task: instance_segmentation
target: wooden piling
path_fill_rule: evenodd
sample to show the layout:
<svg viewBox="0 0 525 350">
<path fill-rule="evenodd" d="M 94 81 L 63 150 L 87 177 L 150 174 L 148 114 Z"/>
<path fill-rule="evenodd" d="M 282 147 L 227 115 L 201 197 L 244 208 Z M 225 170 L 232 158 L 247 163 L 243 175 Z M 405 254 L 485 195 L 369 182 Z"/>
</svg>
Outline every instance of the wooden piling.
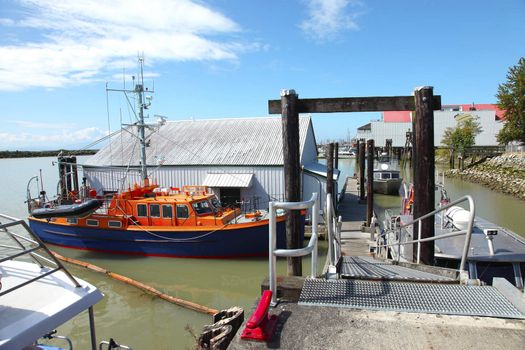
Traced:
<svg viewBox="0 0 525 350">
<path fill-rule="evenodd" d="M 416 110 L 415 108 L 413 154 L 414 203 L 413 212 L 414 218 L 420 217 L 435 209 L 435 165 L 434 142 L 434 123 L 433 112 L 434 108 L 433 103 L 434 98 L 432 87 L 421 87 L 414 90 Z M 422 263 L 430 265 L 434 263 L 434 242 L 426 242 L 421 244 L 421 253 L 420 258 Z M 434 215 L 422 221 L 420 238 L 434 237 Z M 417 260 L 417 245 L 414 245 L 414 260 Z M 418 225 L 414 225 L 414 231 L 415 237 L 417 239 Z"/>
<path fill-rule="evenodd" d="M 297 107 L 298 96 L 294 90 L 281 90 L 281 106 L 283 141 L 283 153 L 286 201 L 293 202 L 297 202 L 301 200 L 300 193 L 301 186 L 299 145 L 299 119 Z M 293 249 L 300 248 L 300 223 L 300 211 L 291 211 L 287 217 L 286 224 L 286 240 L 288 249 Z M 289 276 L 302 276 L 302 270 L 301 257 L 287 257 L 287 272 Z"/>
<path fill-rule="evenodd" d="M 334 167 L 335 169 L 339 169 L 338 163 L 339 159 L 339 144 L 337 141 L 334 145 Z"/>
<path fill-rule="evenodd" d="M 363 141 L 359 141 L 359 151 L 358 155 L 359 159 L 358 158 L 359 164 L 359 184 L 360 188 L 359 190 L 360 200 L 364 202 L 365 196 L 365 186 L 364 188 L 365 180 L 365 144 Z"/>
<path fill-rule="evenodd" d="M 373 176 L 374 158 L 375 148 L 373 139 L 367 140 L 367 152 L 368 150 L 367 164 L 366 169 L 367 167 L 367 226 L 370 227 L 373 214 Z"/>
<path fill-rule="evenodd" d="M 333 173 L 334 165 L 333 167 L 334 157 L 334 143 L 331 143 L 328 145 L 326 157 L 327 161 L 327 177 L 326 188 L 327 188 L 326 192 L 331 194 L 333 200 L 335 199 L 334 192 Z M 335 207 L 335 203 L 332 203 L 334 206 Z"/>
</svg>

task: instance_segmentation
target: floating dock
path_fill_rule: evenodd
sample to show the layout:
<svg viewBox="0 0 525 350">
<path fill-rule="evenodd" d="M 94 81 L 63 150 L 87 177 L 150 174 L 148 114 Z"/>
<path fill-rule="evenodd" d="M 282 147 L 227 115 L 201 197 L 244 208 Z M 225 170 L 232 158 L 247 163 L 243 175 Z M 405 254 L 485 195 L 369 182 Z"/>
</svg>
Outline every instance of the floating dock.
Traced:
<svg viewBox="0 0 525 350">
<path fill-rule="evenodd" d="M 260 342 L 240 339 L 246 323 L 242 325 L 228 348 L 233 349 L 398 349 L 514 349 L 523 348 L 525 341 L 525 295 L 504 279 L 496 279 L 492 286 L 461 285 L 456 271 L 412 264 L 395 264 L 389 261 L 375 259 L 368 253 L 373 242 L 370 232 L 361 232 L 366 213 L 366 204 L 359 204 L 356 179 L 348 178 L 345 196 L 337 208 L 343 220 L 341 236 L 341 248 L 343 256 L 338 265 L 338 279 L 287 277 L 278 277 L 278 295 L 280 302 L 268 312 L 277 319 L 276 331 L 267 342 Z M 264 281 L 261 288 L 266 290 L 268 281 Z"/>
</svg>

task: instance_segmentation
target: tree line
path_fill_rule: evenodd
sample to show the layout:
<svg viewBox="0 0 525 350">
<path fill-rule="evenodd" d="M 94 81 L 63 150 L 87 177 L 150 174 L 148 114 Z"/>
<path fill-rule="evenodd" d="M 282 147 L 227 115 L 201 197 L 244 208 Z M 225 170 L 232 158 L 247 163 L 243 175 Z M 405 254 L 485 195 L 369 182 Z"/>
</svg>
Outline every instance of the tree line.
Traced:
<svg viewBox="0 0 525 350">
<path fill-rule="evenodd" d="M 91 155 L 95 154 L 98 150 L 61 150 L 39 151 L 21 151 L 18 150 L 14 151 L 0 151 L 0 158 L 19 158 L 42 157 L 48 157 L 52 156 L 54 157 L 61 153 L 69 155 Z"/>
</svg>

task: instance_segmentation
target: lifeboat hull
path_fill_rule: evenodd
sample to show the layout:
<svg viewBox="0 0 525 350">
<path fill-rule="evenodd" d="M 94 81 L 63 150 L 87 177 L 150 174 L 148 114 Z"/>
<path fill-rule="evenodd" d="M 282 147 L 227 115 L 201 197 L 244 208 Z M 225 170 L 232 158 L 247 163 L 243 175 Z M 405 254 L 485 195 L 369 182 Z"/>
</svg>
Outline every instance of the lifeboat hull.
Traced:
<svg viewBox="0 0 525 350">
<path fill-rule="evenodd" d="M 78 225 L 57 224 L 52 221 L 37 219 L 29 217 L 29 224 L 34 231 L 44 242 L 64 247 L 117 254 L 190 258 L 231 258 L 267 256 L 269 243 L 269 228 L 267 220 L 239 225 L 232 225 L 221 229 L 200 227 L 195 229 L 182 227 L 176 230 L 168 228 L 156 229 L 149 227 L 129 227 L 125 229 L 113 229 L 77 226 Z M 285 223 L 284 218 L 277 222 L 277 248 L 286 248 Z M 304 216 L 302 216 L 301 235 L 304 239 Z"/>
</svg>

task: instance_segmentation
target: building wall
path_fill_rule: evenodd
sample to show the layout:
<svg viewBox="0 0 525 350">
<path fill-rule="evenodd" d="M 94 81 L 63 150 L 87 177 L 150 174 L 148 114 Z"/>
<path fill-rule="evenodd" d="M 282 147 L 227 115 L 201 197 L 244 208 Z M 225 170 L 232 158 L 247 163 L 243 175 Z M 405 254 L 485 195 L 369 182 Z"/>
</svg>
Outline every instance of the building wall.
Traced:
<svg viewBox="0 0 525 350">
<path fill-rule="evenodd" d="M 463 112 L 455 111 L 434 111 L 434 146 L 442 146 L 441 141 L 446 128 L 454 128 L 457 124 L 455 117 L 459 114 L 469 114 L 480 124 L 482 131 L 476 138 L 475 142 L 477 146 L 494 146 L 498 145 L 496 138 L 497 133 L 502 129 L 504 123 L 496 120 L 495 111 L 467 111 Z M 404 147 L 406 139 L 406 132 L 412 129 L 412 122 L 394 122 L 372 121 L 370 132 L 365 132 L 358 130 L 357 138 L 374 139 L 376 146 L 384 146 L 386 139 L 393 139 L 393 147 Z"/>
<path fill-rule="evenodd" d="M 181 187 L 185 185 L 202 185 L 208 173 L 253 173 L 254 175 L 251 186 L 247 188 L 241 188 L 241 197 L 245 200 L 251 200 L 255 197 L 259 197 L 259 206 L 266 209 L 269 201 L 284 201 L 284 170 L 282 166 L 241 166 L 237 167 L 215 166 L 164 166 L 160 168 L 150 168 L 148 172 L 150 176 L 150 181 L 162 187 Z M 141 183 L 140 176 L 138 169 L 127 170 L 122 168 L 88 167 L 84 166 L 84 175 L 88 181 L 88 185 L 97 190 L 99 194 L 104 191 L 117 191 L 131 187 L 136 183 Z M 313 192 L 319 192 L 320 187 L 322 199 L 326 196 L 326 179 L 322 176 L 306 173 L 302 177 L 302 199 L 310 199 Z M 210 188 L 211 191 L 218 194 L 216 188 Z"/>
</svg>

